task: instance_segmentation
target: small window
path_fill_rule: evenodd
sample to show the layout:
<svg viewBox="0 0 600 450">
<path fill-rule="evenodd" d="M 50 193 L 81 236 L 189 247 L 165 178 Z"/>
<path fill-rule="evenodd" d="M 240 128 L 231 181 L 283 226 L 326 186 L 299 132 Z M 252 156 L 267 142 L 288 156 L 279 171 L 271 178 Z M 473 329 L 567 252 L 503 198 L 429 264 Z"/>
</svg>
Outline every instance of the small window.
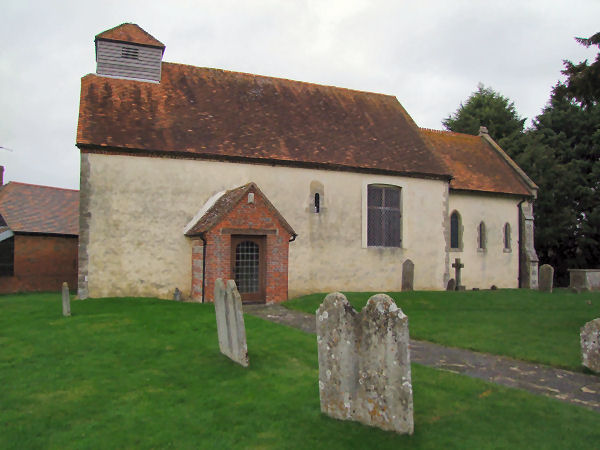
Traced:
<svg viewBox="0 0 600 450">
<path fill-rule="evenodd" d="M 478 227 L 478 249 L 483 251 L 486 247 L 486 231 L 484 221 L 480 222 L 480 223 Z"/>
<path fill-rule="evenodd" d="M 401 247 L 401 207 L 400 209 L 401 192 L 400 188 L 392 186 L 383 186 L 369 185 L 367 195 L 367 246 Z"/>
<path fill-rule="evenodd" d="M 511 224 L 507 223 L 504 226 L 504 240 L 503 238 L 504 244 L 504 249 L 506 250 L 510 250 L 511 248 L 511 230 L 510 225 Z"/>
<path fill-rule="evenodd" d="M 319 213 L 320 211 L 320 195 L 318 192 L 314 194 L 314 211 L 315 213 Z"/>
<path fill-rule="evenodd" d="M 135 48 L 126 47 L 122 47 L 121 52 L 121 57 L 127 59 L 134 59 L 138 60 L 139 58 L 139 49 Z"/>
<path fill-rule="evenodd" d="M 462 248 L 461 235 L 461 219 L 460 214 L 455 210 L 451 215 L 450 219 L 451 249 L 458 249 Z"/>
<path fill-rule="evenodd" d="M 0 276 L 14 276 L 14 236 L 0 242 Z"/>
</svg>

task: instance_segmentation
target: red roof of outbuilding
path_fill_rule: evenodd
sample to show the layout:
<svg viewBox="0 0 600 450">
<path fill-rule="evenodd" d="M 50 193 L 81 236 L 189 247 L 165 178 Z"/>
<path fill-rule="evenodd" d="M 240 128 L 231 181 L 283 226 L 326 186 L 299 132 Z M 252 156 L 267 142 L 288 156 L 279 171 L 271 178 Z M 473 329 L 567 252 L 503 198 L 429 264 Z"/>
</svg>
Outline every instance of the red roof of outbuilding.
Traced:
<svg viewBox="0 0 600 450">
<path fill-rule="evenodd" d="M 512 165 L 517 166 L 499 147 L 495 148 L 487 138 L 459 133 L 426 129 L 421 129 L 423 136 L 428 140 L 438 157 L 442 160 L 453 177 L 450 184 L 451 189 L 469 190 L 529 196 L 533 195 L 532 188 L 538 188 L 527 177 L 528 183 Z"/>
<path fill-rule="evenodd" d="M 136 24 L 130 23 L 124 23 L 115 27 L 105 31 L 95 36 L 95 40 L 102 39 L 121 42 L 125 42 L 149 46 L 162 48 L 164 52 L 165 45 L 159 41 Z"/>
<path fill-rule="evenodd" d="M 330 168 L 338 170 L 361 170 L 449 179 L 448 171 L 422 138 L 418 128 L 396 98 L 391 96 L 243 73 L 168 63 L 163 63 L 161 83 L 153 83 L 105 77 L 91 74 L 82 78 L 77 145 L 87 151 L 101 150 L 121 152 L 249 161 Z"/>
<path fill-rule="evenodd" d="M 0 214 L 10 229 L 14 232 L 41 233 L 55 234 L 78 235 L 79 199 L 79 191 L 14 182 L 10 182 L 0 188 Z"/>
</svg>

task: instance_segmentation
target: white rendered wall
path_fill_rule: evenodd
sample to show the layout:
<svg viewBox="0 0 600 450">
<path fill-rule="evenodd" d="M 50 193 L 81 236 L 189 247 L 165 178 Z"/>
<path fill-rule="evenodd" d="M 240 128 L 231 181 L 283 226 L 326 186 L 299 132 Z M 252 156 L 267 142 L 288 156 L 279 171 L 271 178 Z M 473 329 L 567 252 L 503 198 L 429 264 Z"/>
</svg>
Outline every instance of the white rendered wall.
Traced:
<svg viewBox="0 0 600 450">
<path fill-rule="evenodd" d="M 465 266 L 461 272 L 462 283 L 468 289 L 474 288 L 488 289 L 493 285 L 502 288 L 518 288 L 518 262 L 519 258 L 518 241 L 518 204 L 521 199 L 516 198 L 451 191 L 449 203 L 449 215 L 455 210 L 459 212 L 462 222 L 462 251 L 450 250 L 449 256 L 451 265 L 457 257 Z M 478 228 L 482 219 L 485 223 L 486 235 L 486 243 L 484 251 L 478 248 Z M 511 230 L 511 239 L 510 250 L 504 250 L 504 224 L 509 222 Z M 454 270 L 450 265 L 450 277 L 454 279 Z"/>
<path fill-rule="evenodd" d="M 155 296 L 171 299 L 176 286 L 188 297 L 191 286 L 191 241 L 183 235 L 183 228 L 213 194 L 254 181 L 299 235 L 290 245 L 289 268 L 289 297 L 311 292 L 401 290 L 401 265 L 409 257 L 415 264 L 415 289 L 443 289 L 447 276 L 446 244 L 448 185 L 444 181 L 273 166 L 191 160 L 90 154 L 82 154 L 82 163 L 89 167 L 89 199 L 88 286 L 90 297 L 119 296 Z M 364 241 L 366 217 L 366 186 L 371 183 L 401 186 L 403 248 L 367 248 Z M 321 213 L 313 213 L 311 184 L 322 185 Z"/>
</svg>

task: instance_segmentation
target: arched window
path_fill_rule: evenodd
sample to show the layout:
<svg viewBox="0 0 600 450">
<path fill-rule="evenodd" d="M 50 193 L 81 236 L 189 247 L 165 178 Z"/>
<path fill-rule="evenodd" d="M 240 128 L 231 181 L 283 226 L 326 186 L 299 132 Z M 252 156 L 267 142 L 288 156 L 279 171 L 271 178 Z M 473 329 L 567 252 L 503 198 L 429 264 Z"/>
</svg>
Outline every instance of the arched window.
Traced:
<svg viewBox="0 0 600 450">
<path fill-rule="evenodd" d="M 401 247 L 401 188 L 394 186 L 369 185 L 367 192 L 367 246 Z"/>
<path fill-rule="evenodd" d="M 484 221 L 480 222 L 480 223 L 478 227 L 478 249 L 483 251 L 486 247 L 486 231 Z"/>
<path fill-rule="evenodd" d="M 320 211 L 320 195 L 318 192 L 314 194 L 314 211 L 315 213 L 319 213 Z"/>
<path fill-rule="evenodd" d="M 453 249 L 458 249 L 462 248 L 461 235 L 461 219 L 460 215 L 456 210 L 451 214 L 450 221 L 450 237 L 451 241 L 450 246 Z"/>
<path fill-rule="evenodd" d="M 504 240 L 503 238 L 504 244 L 504 249 L 506 250 L 510 250 L 511 248 L 511 230 L 510 225 L 511 224 L 507 223 L 504 226 Z"/>
</svg>

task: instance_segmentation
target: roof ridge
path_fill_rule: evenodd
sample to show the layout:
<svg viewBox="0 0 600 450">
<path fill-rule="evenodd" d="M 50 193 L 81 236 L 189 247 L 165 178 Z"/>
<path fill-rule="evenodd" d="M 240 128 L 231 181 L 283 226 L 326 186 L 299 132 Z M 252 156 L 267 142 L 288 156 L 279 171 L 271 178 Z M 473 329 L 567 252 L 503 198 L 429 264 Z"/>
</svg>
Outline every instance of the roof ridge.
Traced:
<svg viewBox="0 0 600 450">
<path fill-rule="evenodd" d="M 195 66 L 195 65 L 164 61 L 161 63 L 163 64 L 188 67 L 193 69 L 197 69 L 234 74 L 243 75 L 251 77 L 256 77 L 275 80 L 279 81 L 290 82 L 318 87 L 332 88 L 345 91 L 367 94 L 393 98 L 396 99 L 396 95 L 349 88 L 327 84 L 322 84 L 314 82 L 309 82 L 287 78 L 268 75 L 256 74 L 248 72 L 216 68 Z"/>
<path fill-rule="evenodd" d="M 466 133 L 458 132 L 447 130 L 441 130 L 433 129 L 425 127 L 420 127 L 420 130 L 428 132 L 430 132 L 438 134 L 444 134 L 460 136 L 465 136 L 470 137 L 479 138 L 482 136 L 476 135 L 474 135 Z"/>
</svg>

